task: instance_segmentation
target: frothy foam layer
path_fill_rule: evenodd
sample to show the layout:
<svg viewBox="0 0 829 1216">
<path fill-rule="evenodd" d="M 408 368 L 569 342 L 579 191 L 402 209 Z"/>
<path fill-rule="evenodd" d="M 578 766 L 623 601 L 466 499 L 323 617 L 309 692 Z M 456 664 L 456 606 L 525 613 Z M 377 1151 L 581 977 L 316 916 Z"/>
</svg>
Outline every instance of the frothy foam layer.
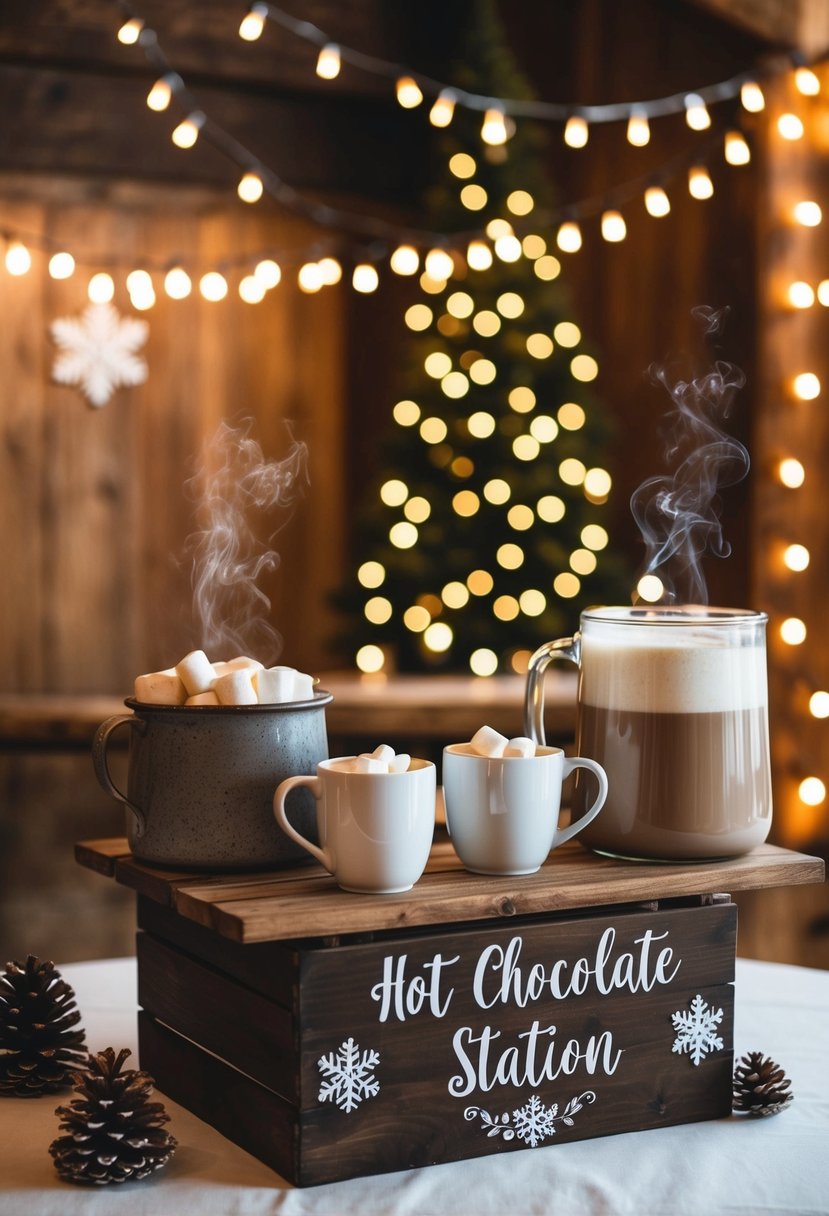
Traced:
<svg viewBox="0 0 829 1216">
<path fill-rule="evenodd" d="M 764 707 L 768 703 L 765 649 L 757 645 L 738 647 L 729 646 L 721 637 L 701 631 L 683 630 L 681 639 L 677 631 L 660 628 L 657 635 L 626 629 L 623 637 L 601 637 L 588 631 L 582 636 L 581 702 L 592 706 L 649 713 L 708 713 Z"/>
</svg>

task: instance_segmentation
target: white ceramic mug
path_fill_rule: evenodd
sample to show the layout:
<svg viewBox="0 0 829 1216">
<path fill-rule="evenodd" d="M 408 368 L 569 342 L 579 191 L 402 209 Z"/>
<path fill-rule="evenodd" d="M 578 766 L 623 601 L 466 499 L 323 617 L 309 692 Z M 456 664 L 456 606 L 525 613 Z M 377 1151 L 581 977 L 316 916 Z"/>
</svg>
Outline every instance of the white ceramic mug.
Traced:
<svg viewBox="0 0 829 1216">
<path fill-rule="evenodd" d="M 282 782 L 275 792 L 273 805 L 277 823 L 290 838 L 307 850 L 335 877 L 340 887 L 354 892 L 391 893 L 407 890 L 421 877 L 430 853 L 435 821 L 436 769 L 431 762 L 413 758 L 407 771 L 396 773 L 370 773 L 349 771 L 345 766 L 355 757 L 340 757 L 319 762 L 316 776 L 293 776 Z M 289 823 L 285 811 L 285 797 L 291 789 L 307 785 L 315 797 L 319 847 L 306 838 Z"/>
<path fill-rule="evenodd" d="M 528 875 L 539 869 L 552 849 L 572 838 L 599 813 L 607 795 L 607 778 L 603 768 L 594 761 L 583 757 L 566 758 L 560 748 L 541 746 L 533 757 L 486 757 L 473 752 L 468 742 L 445 747 L 443 754 L 443 782 L 447 827 L 458 856 L 467 869 L 484 874 Z M 598 782 L 598 795 L 583 815 L 564 829 L 558 827 L 562 782 L 576 767 L 591 770 Z"/>
</svg>

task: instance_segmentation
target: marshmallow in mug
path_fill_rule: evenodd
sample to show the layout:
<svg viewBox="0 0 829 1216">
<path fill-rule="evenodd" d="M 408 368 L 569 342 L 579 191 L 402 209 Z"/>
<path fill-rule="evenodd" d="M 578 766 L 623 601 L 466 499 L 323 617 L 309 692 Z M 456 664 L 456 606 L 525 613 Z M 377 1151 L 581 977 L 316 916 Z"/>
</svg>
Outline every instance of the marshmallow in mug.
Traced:
<svg viewBox="0 0 829 1216">
<path fill-rule="evenodd" d="M 195 650 L 185 656 L 175 667 L 136 677 L 134 692 L 136 701 L 150 704 L 200 706 L 272 704 L 309 700 L 314 696 L 314 677 L 290 667 L 280 666 L 266 669 L 262 663 L 247 656 L 238 656 L 230 660 L 210 662 L 203 650 Z"/>
<path fill-rule="evenodd" d="M 411 760 L 410 754 L 401 753 L 396 754 L 391 746 L 387 744 L 381 744 L 370 753 L 362 753 L 345 761 L 340 765 L 334 766 L 344 771 L 358 773 L 399 773 L 408 771 Z"/>
<path fill-rule="evenodd" d="M 527 758 L 534 757 L 536 753 L 536 744 L 532 739 L 525 737 L 516 737 L 508 739 L 493 728 L 486 725 L 478 730 L 473 736 L 469 746 L 474 753 L 481 756 L 496 758 L 504 757 L 515 758 Z"/>
</svg>

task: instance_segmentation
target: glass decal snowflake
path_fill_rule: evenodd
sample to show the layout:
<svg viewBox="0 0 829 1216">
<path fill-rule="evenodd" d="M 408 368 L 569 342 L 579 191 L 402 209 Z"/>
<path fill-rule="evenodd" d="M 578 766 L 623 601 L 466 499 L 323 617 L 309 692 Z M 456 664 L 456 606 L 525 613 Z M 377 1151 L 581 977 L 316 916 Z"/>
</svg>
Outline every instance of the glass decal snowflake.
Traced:
<svg viewBox="0 0 829 1216">
<path fill-rule="evenodd" d="M 672 1046 L 672 1051 L 681 1054 L 688 1054 L 693 1064 L 697 1067 L 705 1055 L 723 1047 L 723 1040 L 715 1031 L 722 1019 L 724 1011 L 720 1008 L 709 1007 L 698 993 L 691 1001 L 691 1010 L 681 1010 L 670 1015 L 677 1034 Z"/>
<path fill-rule="evenodd" d="M 80 317 L 56 319 L 50 326 L 52 338 L 60 350 L 53 365 L 52 374 L 56 382 L 78 387 L 93 407 L 100 408 L 108 402 L 117 387 L 143 384 L 147 378 L 147 362 L 135 352 L 146 342 L 149 329 L 146 321 L 130 317 L 122 317 L 111 303 L 93 303 L 88 306 Z"/>
<path fill-rule="evenodd" d="M 501 1137 L 505 1142 L 517 1138 L 533 1149 L 555 1133 L 558 1122 L 571 1127 L 575 1124 L 574 1115 L 583 1108 L 584 1104 L 594 1102 L 596 1098 L 594 1091 L 587 1091 L 570 1099 L 562 1113 L 558 1114 L 558 1103 L 546 1106 L 537 1094 L 533 1094 L 522 1107 L 512 1112 L 512 1116 L 507 1112 L 495 1116 L 476 1106 L 466 1107 L 463 1117 L 468 1121 L 479 1117 L 488 1138 Z"/>
<path fill-rule="evenodd" d="M 379 1053 L 371 1049 L 362 1051 L 350 1036 L 336 1051 L 322 1057 L 316 1062 L 321 1074 L 328 1079 L 322 1082 L 318 1096 L 319 1102 L 332 1101 L 344 1112 L 349 1113 L 355 1109 L 362 1100 L 375 1096 L 379 1091 L 379 1083 L 371 1073 L 380 1061 Z"/>
</svg>

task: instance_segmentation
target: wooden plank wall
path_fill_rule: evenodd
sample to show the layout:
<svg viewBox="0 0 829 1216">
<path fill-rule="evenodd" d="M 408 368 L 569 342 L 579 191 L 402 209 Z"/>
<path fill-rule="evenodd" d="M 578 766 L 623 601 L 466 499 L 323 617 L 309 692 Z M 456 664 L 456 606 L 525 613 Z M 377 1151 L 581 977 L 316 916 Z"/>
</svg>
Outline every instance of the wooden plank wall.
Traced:
<svg viewBox="0 0 829 1216">
<path fill-rule="evenodd" d="M 47 328 L 55 317 L 80 314 L 86 304 L 86 283 L 92 269 L 111 269 L 115 255 L 126 268 L 169 257 L 206 270 L 228 255 L 270 247 L 301 252 L 314 237 L 301 221 L 245 208 L 196 190 L 61 182 L 60 191 L 43 182 L 0 177 L 3 229 L 47 235 L 59 245 L 102 258 L 64 283 L 49 279 L 41 251 L 27 276 L 0 275 L 0 412 L 4 440 L 0 454 L 0 531 L 3 541 L 6 590 L 0 602 L 0 687 L 7 691 L 127 692 L 135 674 L 172 663 L 198 641 L 190 620 L 189 564 L 183 560 L 185 540 L 195 523 L 183 487 L 203 444 L 221 420 L 248 417 L 268 459 L 287 453 L 286 419 L 310 448 L 310 484 L 289 526 L 278 536 L 282 567 L 266 589 L 273 599 L 272 621 L 285 637 L 284 661 L 313 670 L 325 662 L 325 639 L 331 632 L 327 596 L 342 570 L 341 458 L 343 421 L 341 296 L 336 290 L 311 299 L 285 281 L 256 306 L 243 303 L 234 292 L 223 302 L 171 301 L 162 294 L 146 316 L 151 330 L 145 351 L 150 371 L 145 386 L 118 390 L 107 407 L 92 410 L 77 390 L 50 382 L 55 349 Z M 133 313 L 121 281 L 114 303 L 122 313 Z"/>
</svg>

